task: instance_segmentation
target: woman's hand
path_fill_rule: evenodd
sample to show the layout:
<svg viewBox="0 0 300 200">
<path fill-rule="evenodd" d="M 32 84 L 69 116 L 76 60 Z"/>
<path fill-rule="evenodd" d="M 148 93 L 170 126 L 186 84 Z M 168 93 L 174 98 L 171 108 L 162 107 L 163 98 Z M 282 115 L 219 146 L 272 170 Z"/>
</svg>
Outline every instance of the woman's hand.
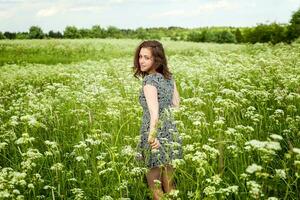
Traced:
<svg viewBox="0 0 300 200">
<path fill-rule="evenodd" d="M 158 149 L 160 147 L 160 143 L 158 139 L 157 138 L 149 137 L 148 139 L 148 143 L 149 143 L 152 149 Z"/>
</svg>

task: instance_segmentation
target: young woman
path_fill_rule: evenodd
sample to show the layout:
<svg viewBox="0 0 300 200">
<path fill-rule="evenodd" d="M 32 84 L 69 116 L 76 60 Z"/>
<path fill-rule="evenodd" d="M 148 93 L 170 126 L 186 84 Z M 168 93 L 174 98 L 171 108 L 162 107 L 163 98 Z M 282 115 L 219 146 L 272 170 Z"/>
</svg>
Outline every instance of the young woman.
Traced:
<svg viewBox="0 0 300 200">
<path fill-rule="evenodd" d="M 171 165 L 172 160 L 182 158 L 182 142 L 173 119 L 170 107 L 179 107 L 179 94 L 177 90 L 175 82 L 167 65 L 167 61 L 162 44 L 157 41 L 144 41 L 136 49 L 134 60 L 134 75 L 136 78 L 143 77 L 142 87 L 140 93 L 139 100 L 143 110 L 142 124 L 140 130 L 141 138 L 140 136 L 139 150 L 142 156 L 142 158 L 149 170 L 146 175 L 148 184 L 153 194 L 154 199 L 160 199 L 163 195 L 163 193 L 168 193 L 174 188 L 173 175 L 174 170 Z"/>
</svg>

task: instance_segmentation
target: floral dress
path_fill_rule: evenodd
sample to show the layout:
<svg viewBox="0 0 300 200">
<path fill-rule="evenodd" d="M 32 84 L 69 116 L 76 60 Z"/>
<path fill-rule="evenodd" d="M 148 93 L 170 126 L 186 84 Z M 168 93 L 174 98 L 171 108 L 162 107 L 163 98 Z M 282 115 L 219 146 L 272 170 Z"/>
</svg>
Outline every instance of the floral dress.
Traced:
<svg viewBox="0 0 300 200">
<path fill-rule="evenodd" d="M 141 158 L 144 162 L 147 167 L 151 168 L 167 164 L 171 164 L 173 159 L 178 159 L 182 158 L 182 139 L 178 133 L 174 119 L 172 115 L 171 108 L 173 95 L 174 85 L 174 81 L 172 77 L 170 80 L 164 78 L 163 74 L 157 73 L 149 74 L 144 77 L 141 90 L 140 92 L 139 101 L 143 109 L 142 123 L 140 130 L 140 142 L 138 146 L 138 151 L 140 152 Z M 159 148 L 153 150 L 148 143 L 148 136 L 150 128 L 150 115 L 146 100 L 143 89 L 143 86 L 148 84 L 156 87 L 158 93 L 159 113 L 159 125 L 157 131 L 157 138 L 161 144 Z"/>
</svg>

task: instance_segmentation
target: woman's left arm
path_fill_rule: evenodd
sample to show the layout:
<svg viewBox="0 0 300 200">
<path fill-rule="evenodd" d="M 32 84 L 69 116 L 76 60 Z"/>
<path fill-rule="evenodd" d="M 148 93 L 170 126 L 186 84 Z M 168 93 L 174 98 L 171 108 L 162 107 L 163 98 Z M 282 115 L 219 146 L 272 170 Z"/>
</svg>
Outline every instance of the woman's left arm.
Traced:
<svg viewBox="0 0 300 200">
<path fill-rule="evenodd" d="M 149 132 L 148 141 L 152 148 L 157 148 L 160 146 L 159 142 L 154 134 L 154 137 L 153 135 L 157 130 L 157 128 L 159 117 L 159 109 L 158 96 L 157 89 L 156 87 L 152 85 L 147 84 L 142 88 L 144 89 L 144 93 L 149 111 L 150 115 L 150 128 Z"/>
</svg>

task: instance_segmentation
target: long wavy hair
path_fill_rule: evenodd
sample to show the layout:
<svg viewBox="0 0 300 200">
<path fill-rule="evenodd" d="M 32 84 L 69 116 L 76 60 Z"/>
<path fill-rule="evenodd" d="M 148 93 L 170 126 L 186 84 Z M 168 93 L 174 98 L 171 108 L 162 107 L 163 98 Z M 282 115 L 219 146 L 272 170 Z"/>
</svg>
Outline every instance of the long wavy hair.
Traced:
<svg viewBox="0 0 300 200">
<path fill-rule="evenodd" d="M 134 66 L 132 67 L 134 72 L 134 75 L 136 78 L 145 76 L 149 73 L 141 71 L 141 68 L 139 62 L 139 55 L 141 48 L 149 48 L 151 52 L 154 59 L 154 62 L 152 67 L 158 72 L 162 74 L 166 79 L 171 79 L 172 74 L 169 70 L 167 63 L 167 61 L 164 50 L 163 45 L 159 42 L 155 40 L 150 40 L 146 41 L 143 41 L 137 48 L 135 52 L 134 61 Z"/>
</svg>

